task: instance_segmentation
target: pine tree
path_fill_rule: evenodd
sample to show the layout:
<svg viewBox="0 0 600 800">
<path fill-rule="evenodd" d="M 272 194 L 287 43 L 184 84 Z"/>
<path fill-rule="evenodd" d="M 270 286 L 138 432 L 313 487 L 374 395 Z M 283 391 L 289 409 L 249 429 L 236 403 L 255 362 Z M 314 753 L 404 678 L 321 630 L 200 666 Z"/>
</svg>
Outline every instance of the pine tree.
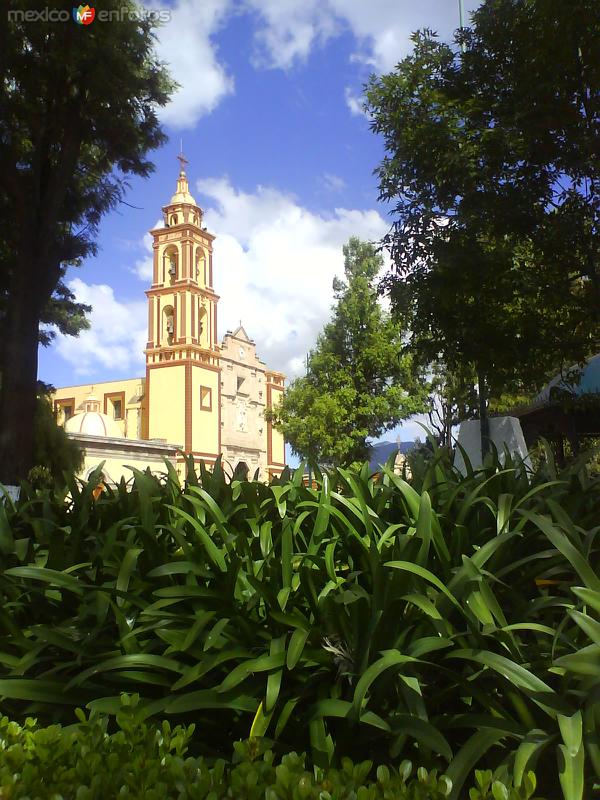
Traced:
<svg viewBox="0 0 600 800">
<path fill-rule="evenodd" d="M 326 465 L 344 465 L 369 458 L 368 438 L 377 437 L 411 415 L 424 409 L 424 389 L 415 379 L 411 357 L 404 352 L 403 329 L 382 307 L 376 286 L 383 262 L 373 245 L 352 237 L 343 249 L 345 260 L 345 282 L 337 278 L 333 282 L 335 302 L 331 321 L 325 326 L 307 360 L 307 374 L 292 382 L 281 403 L 270 415 L 275 427 L 282 432 L 294 451 L 303 458 Z"/>
</svg>

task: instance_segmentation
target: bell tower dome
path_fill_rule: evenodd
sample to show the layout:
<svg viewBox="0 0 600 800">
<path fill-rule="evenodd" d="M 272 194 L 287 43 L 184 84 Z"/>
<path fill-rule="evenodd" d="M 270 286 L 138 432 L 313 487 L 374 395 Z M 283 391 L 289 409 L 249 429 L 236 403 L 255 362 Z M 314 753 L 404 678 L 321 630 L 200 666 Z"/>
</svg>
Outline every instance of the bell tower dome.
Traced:
<svg viewBox="0 0 600 800">
<path fill-rule="evenodd" d="M 180 168 L 175 192 L 168 204 L 163 207 L 163 226 L 150 231 L 153 238 L 153 282 L 146 294 L 148 299 L 148 337 L 145 351 L 146 361 L 148 405 L 147 439 L 162 439 L 183 445 L 184 452 L 211 462 L 220 453 L 220 368 L 217 338 L 217 307 L 219 298 L 213 290 L 212 259 L 212 244 L 215 238 L 203 226 L 203 212 L 191 194 L 185 169 L 188 160 L 179 154 Z"/>
</svg>

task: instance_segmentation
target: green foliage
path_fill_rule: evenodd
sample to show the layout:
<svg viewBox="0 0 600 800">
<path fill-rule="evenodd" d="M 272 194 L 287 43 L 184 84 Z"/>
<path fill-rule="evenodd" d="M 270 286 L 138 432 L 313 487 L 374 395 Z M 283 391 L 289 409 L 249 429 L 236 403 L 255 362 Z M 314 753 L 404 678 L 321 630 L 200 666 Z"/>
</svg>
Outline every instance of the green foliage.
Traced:
<svg viewBox="0 0 600 800">
<path fill-rule="evenodd" d="M 383 262 L 372 245 L 353 238 L 344 247 L 346 284 L 336 278 L 333 285 L 336 302 L 332 320 L 325 327 L 308 359 L 306 375 L 293 381 L 279 405 L 270 415 L 277 429 L 281 431 L 296 453 L 315 462 L 342 465 L 364 460 L 368 454 L 367 437 L 377 437 L 385 430 L 390 430 L 401 420 L 422 410 L 424 397 L 421 386 L 415 381 L 411 357 L 404 353 L 403 327 L 392 320 L 380 305 L 375 284 Z"/>
<path fill-rule="evenodd" d="M 502 468 L 492 453 L 482 470 L 460 477 L 441 448 L 414 470 L 410 485 L 386 467 L 375 480 L 365 467 L 318 475 L 315 489 L 303 485 L 301 469 L 267 485 L 241 480 L 226 482 L 219 462 L 213 471 L 190 472 L 183 488 L 172 470 L 161 480 L 136 471 L 130 491 L 124 484 L 93 499 L 99 472 L 85 486 L 72 482 L 68 492 L 24 493 L 18 505 L 0 505 L 0 708 L 14 720 L 33 714 L 45 722 L 69 722 L 75 706 L 117 715 L 122 691 L 139 695 L 139 714 L 198 726 L 197 752 L 216 758 L 229 753 L 232 741 L 269 736 L 275 753 L 309 752 L 312 765 L 339 767 L 344 757 L 396 764 L 404 759 L 444 773 L 452 781 L 451 800 L 460 798 L 475 768 L 494 771 L 492 785 L 475 787 L 482 797 L 494 796 L 493 782 L 514 776 L 515 797 L 528 796 L 527 771 L 535 769 L 541 793 L 556 797 L 559 783 L 565 800 L 582 800 L 600 777 L 599 724 L 600 581 L 597 544 L 600 479 L 590 475 L 583 460 L 558 473 L 549 450 L 543 467 L 534 476 L 509 458 Z"/>
<path fill-rule="evenodd" d="M 76 473 L 81 469 L 83 461 L 83 453 L 75 442 L 69 439 L 63 427 L 57 424 L 53 410 L 50 394 L 52 387 L 46 386 L 42 384 L 38 396 L 38 402 L 36 414 L 34 421 L 34 441 L 35 445 L 34 460 L 36 465 L 30 472 L 28 479 L 34 486 L 43 486 L 54 481 L 64 481 L 63 472 Z"/>
<path fill-rule="evenodd" d="M 239 800 L 416 800 L 445 800 L 452 788 L 451 782 L 446 776 L 419 767 L 415 774 L 411 762 L 403 761 L 397 770 L 381 764 L 375 771 L 370 761 L 355 763 L 345 757 L 340 769 L 307 769 L 304 755 L 285 754 L 278 763 L 266 740 L 253 740 L 235 743 L 231 761 L 220 759 L 212 762 L 188 754 L 195 726 L 173 728 L 167 720 L 158 725 L 146 723 L 137 710 L 137 698 L 123 695 L 116 719 L 117 732 L 108 733 L 108 718 L 93 712 L 89 717 L 77 709 L 78 724 L 64 728 L 59 725 L 41 728 L 33 718 L 27 718 L 22 726 L 0 717 L 0 796 L 5 800 L 24 800 L 59 796 L 65 800 L 102 800 L 115 797 L 148 800 L 176 797 L 180 800 L 214 800 L 233 797 Z M 494 779 L 491 774 L 476 773 L 477 785 L 471 791 L 471 800 L 529 800 L 535 787 L 535 775 L 528 772 L 525 790 L 515 790 L 510 780 Z"/>
<path fill-rule="evenodd" d="M 485 0 L 472 16 L 472 25 L 456 33 L 454 45 L 442 44 L 430 30 L 415 34 L 413 52 L 391 73 L 371 80 L 366 94 L 374 131 L 382 135 L 387 153 L 378 170 L 381 198 L 394 204 L 395 227 L 388 238 L 398 270 L 388 281 L 397 310 L 409 317 L 414 345 L 432 359 L 441 357 L 451 370 L 468 364 L 486 378 L 493 396 L 539 385 L 562 364 L 582 361 L 598 344 L 600 205 L 599 160 L 590 157 L 599 147 L 600 71 L 600 5 L 594 0 L 576 0 L 568 5 L 554 0 Z"/>
<path fill-rule="evenodd" d="M 64 335 L 77 336 L 81 331 L 89 329 L 90 324 L 86 314 L 90 313 L 93 308 L 89 305 L 77 302 L 75 295 L 68 287 L 62 277 L 58 282 L 42 313 L 40 320 L 41 326 L 39 333 L 40 344 L 48 347 L 55 338 L 57 331 Z M 67 266 L 80 266 L 80 261 L 76 260 Z M 67 265 L 63 265 L 62 276 L 66 273 Z"/>
</svg>

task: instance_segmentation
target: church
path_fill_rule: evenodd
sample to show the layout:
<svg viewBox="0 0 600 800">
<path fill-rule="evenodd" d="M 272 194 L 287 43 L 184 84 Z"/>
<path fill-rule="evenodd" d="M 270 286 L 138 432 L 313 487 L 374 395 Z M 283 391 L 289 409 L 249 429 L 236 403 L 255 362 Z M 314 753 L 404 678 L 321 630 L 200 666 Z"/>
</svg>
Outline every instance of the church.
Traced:
<svg viewBox="0 0 600 800">
<path fill-rule="evenodd" d="M 220 344 L 217 338 L 218 296 L 213 289 L 213 236 L 203 225 L 203 213 L 190 192 L 183 156 L 179 156 L 181 165 L 176 190 L 163 210 L 163 225 L 150 231 L 153 239 L 153 281 L 146 293 L 148 306 L 148 329 L 145 353 L 146 371 L 143 377 L 58 388 L 52 398 L 58 421 L 84 451 L 83 478 L 102 462 L 105 480 L 112 484 L 131 477 L 130 467 L 164 473 L 166 458 L 182 475 L 187 455 L 211 467 L 219 455 L 230 472 L 239 465 L 246 466 L 252 478 L 258 471 L 259 480 L 268 480 L 280 474 L 285 465 L 285 444 L 282 436 L 264 417 L 264 411 L 277 405 L 283 395 L 285 375 L 269 369 L 257 354 L 256 345 L 242 325 L 227 333 Z"/>
</svg>

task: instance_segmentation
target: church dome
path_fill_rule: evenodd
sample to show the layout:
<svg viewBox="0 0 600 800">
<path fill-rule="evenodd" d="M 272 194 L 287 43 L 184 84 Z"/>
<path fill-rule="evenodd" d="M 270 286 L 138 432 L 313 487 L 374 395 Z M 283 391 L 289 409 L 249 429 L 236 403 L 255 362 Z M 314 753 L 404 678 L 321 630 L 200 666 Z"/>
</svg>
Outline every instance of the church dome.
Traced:
<svg viewBox="0 0 600 800">
<path fill-rule="evenodd" d="M 74 415 L 67 420 L 64 427 L 66 432 L 70 433 L 117 438 L 124 438 L 119 426 L 114 420 L 107 415 L 100 412 L 100 401 L 92 393 L 85 401 L 84 411 Z"/>
<path fill-rule="evenodd" d="M 182 168 L 177 183 L 177 189 L 170 202 L 171 205 L 180 204 L 187 204 L 195 206 L 197 205 L 195 200 L 189 190 L 189 185 L 185 171 Z"/>
</svg>

